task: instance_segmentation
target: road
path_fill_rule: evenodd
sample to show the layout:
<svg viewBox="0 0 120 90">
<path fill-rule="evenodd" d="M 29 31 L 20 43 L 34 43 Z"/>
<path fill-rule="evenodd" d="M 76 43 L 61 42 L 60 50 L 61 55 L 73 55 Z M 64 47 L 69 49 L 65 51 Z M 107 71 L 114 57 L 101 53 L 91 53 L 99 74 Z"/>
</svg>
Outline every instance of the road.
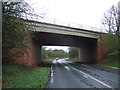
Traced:
<svg viewBox="0 0 120 90">
<path fill-rule="evenodd" d="M 55 60 L 53 61 L 54 65 L 51 68 L 51 77 L 49 83 L 49 88 L 92 88 L 96 89 L 101 88 L 109 88 L 109 90 L 116 90 L 117 87 L 118 89 L 118 75 L 119 74 L 110 72 L 95 68 L 91 66 L 84 64 L 72 63 L 72 62 L 65 59 L 58 59 L 60 60 Z"/>
</svg>

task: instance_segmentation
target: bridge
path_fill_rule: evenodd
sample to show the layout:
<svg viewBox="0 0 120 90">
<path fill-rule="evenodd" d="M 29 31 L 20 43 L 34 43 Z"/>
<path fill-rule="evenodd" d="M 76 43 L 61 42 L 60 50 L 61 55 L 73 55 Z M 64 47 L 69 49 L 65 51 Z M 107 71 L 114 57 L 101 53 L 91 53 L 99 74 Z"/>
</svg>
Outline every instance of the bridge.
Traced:
<svg viewBox="0 0 120 90">
<path fill-rule="evenodd" d="M 83 28 L 79 28 L 67 26 L 65 26 L 53 24 L 42 22 L 41 22 L 30 21 L 26 23 L 30 25 L 30 26 L 34 28 L 34 31 L 39 38 L 40 39 L 36 40 L 36 46 L 38 46 L 37 52 L 40 52 L 40 50 L 43 45 L 52 46 L 71 46 L 78 47 L 79 49 L 79 54 L 80 62 L 97 62 L 99 56 L 98 56 L 100 52 L 98 47 L 99 47 L 98 43 L 100 40 L 100 38 L 101 32 L 99 32 L 92 30 L 87 30 Z M 36 59 L 40 60 L 40 53 L 36 53 L 38 58 Z"/>
<path fill-rule="evenodd" d="M 26 25 L 27 24 L 33 28 L 33 32 L 34 32 L 37 38 L 37 39 L 33 37 L 34 38 L 29 37 L 32 39 L 31 50 L 33 54 L 31 57 L 33 57 L 36 62 L 36 63 L 40 63 L 41 59 L 41 55 L 40 51 L 42 46 L 46 45 L 47 46 L 67 46 L 78 47 L 78 55 L 80 60 L 78 61 L 83 62 L 94 63 L 98 61 L 100 56 L 100 45 L 99 41 L 100 41 L 101 34 L 105 34 L 94 30 L 97 30 L 95 27 L 93 31 L 93 27 L 91 27 L 88 29 L 83 28 L 83 26 L 77 27 L 70 26 L 70 22 L 67 27 L 67 25 L 61 25 L 53 23 L 40 22 L 34 21 L 29 21 L 31 20 L 27 21 L 26 20 Z M 101 29 L 98 30 L 101 31 Z"/>
</svg>

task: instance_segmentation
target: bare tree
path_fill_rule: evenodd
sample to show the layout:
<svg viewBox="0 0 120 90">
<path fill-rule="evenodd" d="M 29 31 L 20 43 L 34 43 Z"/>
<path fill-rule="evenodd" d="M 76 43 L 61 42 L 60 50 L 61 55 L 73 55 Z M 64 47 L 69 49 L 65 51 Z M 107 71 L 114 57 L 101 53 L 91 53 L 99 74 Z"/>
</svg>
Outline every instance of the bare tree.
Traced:
<svg viewBox="0 0 120 90">
<path fill-rule="evenodd" d="M 120 1 L 117 5 L 113 5 L 105 14 L 104 12 L 104 19 L 103 17 L 102 23 L 106 29 L 107 32 L 111 32 L 116 34 L 119 30 L 120 22 L 120 6 L 119 5 Z"/>
</svg>

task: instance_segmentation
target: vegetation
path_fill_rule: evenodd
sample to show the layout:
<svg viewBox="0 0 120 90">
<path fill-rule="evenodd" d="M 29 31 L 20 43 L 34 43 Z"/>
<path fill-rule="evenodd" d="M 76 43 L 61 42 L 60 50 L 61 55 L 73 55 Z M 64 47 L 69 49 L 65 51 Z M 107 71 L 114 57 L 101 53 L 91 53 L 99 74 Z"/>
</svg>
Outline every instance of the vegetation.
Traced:
<svg viewBox="0 0 120 90">
<path fill-rule="evenodd" d="M 117 34 L 119 32 L 120 20 L 120 13 L 119 8 L 120 10 L 119 2 L 117 5 L 113 5 L 108 11 L 104 13 L 104 17 L 102 23 L 104 25 L 107 32 L 111 32 Z"/>
<path fill-rule="evenodd" d="M 104 48 L 108 50 L 108 52 L 105 58 L 100 62 L 97 64 L 100 65 L 104 66 L 113 67 L 120 68 L 119 64 L 120 66 L 120 62 L 118 58 L 119 58 L 120 54 L 119 48 L 120 46 L 119 44 L 120 40 L 118 35 L 111 32 L 107 33 L 107 34 L 102 36 L 102 38 L 101 42 L 102 48 Z"/>
<path fill-rule="evenodd" d="M 98 63 L 98 65 L 110 67 L 116 68 L 120 68 L 120 66 L 119 65 L 120 63 L 117 62 L 119 61 L 115 60 L 110 60 L 109 56 L 108 58 L 107 56 L 102 62 Z"/>
<path fill-rule="evenodd" d="M 120 53 L 119 49 L 120 45 L 118 42 L 120 42 L 119 36 L 110 32 L 108 33 L 107 34 L 102 36 L 101 44 L 102 46 L 100 47 L 107 49 L 107 53 L 108 52 L 106 56 L 102 61 L 98 63 L 100 65 L 112 67 L 115 67 L 120 68 L 119 64 L 120 64 L 119 58 L 120 54 Z"/>
<path fill-rule="evenodd" d="M 3 77 L 3 83 L 2 81 L 3 85 L 3 88 L 45 88 L 48 81 L 48 77 L 50 70 L 49 68 L 43 67 L 38 67 L 34 68 L 18 65 L 15 66 L 11 65 L 3 65 L 3 74 L 2 79 Z"/>
<path fill-rule="evenodd" d="M 106 48 L 108 50 L 108 54 L 106 56 L 103 60 L 103 61 L 99 63 L 101 65 L 115 67 L 120 67 L 119 65 L 120 63 L 119 59 L 120 53 L 120 46 L 119 41 L 120 43 L 120 38 L 119 34 L 120 36 L 120 30 L 119 32 L 120 28 L 120 10 L 119 12 L 120 6 L 118 4 L 120 3 L 116 4 L 118 5 L 113 5 L 105 14 L 104 12 L 104 17 L 102 22 L 105 27 L 107 32 L 108 32 L 107 34 L 102 36 L 102 38 L 101 42 L 102 48 Z"/>
<path fill-rule="evenodd" d="M 3 63 L 6 63 L 10 62 L 10 58 L 13 56 L 17 56 L 15 55 L 14 55 L 11 53 L 8 52 L 13 48 L 25 48 L 27 47 L 23 41 L 25 40 L 25 36 L 31 33 L 30 28 L 28 25 L 26 25 L 24 20 L 22 19 L 25 19 L 25 15 L 31 15 L 32 10 L 28 4 L 26 2 L 22 1 L 20 2 L 2 2 L 3 15 L 2 28 L 2 33 L 3 39 L 2 37 L 3 49 Z M 22 52 L 16 52 L 16 54 L 20 53 Z"/>
<path fill-rule="evenodd" d="M 107 49 L 108 50 L 108 54 L 109 56 L 113 56 L 118 55 L 118 50 L 119 46 L 118 42 L 120 41 L 119 38 L 119 36 L 112 33 L 108 33 L 108 34 L 102 36 L 102 40 L 101 41 L 102 47 Z"/>
<path fill-rule="evenodd" d="M 48 63 L 52 63 L 53 60 L 55 60 L 55 58 L 48 58 L 43 60 L 45 61 L 43 62 Z"/>
<path fill-rule="evenodd" d="M 3 48 L 2 52 L 3 56 L 2 57 L 2 63 L 3 63 L 2 67 L 3 71 L 2 76 L 2 80 L 3 88 L 41 88 L 45 87 L 48 80 L 48 76 L 50 69 L 45 67 L 34 67 L 36 68 L 19 65 L 13 65 L 13 58 L 10 57 L 15 56 L 17 57 L 17 54 L 24 53 L 20 50 L 23 49 L 29 48 L 26 43 L 27 42 L 26 37 L 28 35 L 34 35 L 31 30 L 31 27 L 27 25 L 25 21 L 28 18 L 25 16 L 28 16 L 30 20 L 30 17 L 34 17 L 34 12 L 30 6 L 23 0 L 20 1 L 22 2 L 2 2 L 3 15 L 2 28 L 2 37 L 3 35 L 2 42 L 3 45 L 2 50 Z M 13 54 L 9 52 L 13 49 L 17 49 L 21 49 L 13 55 Z M 12 64 L 10 64 L 11 62 Z"/>
<path fill-rule="evenodd" d="M 120 68 L 120 62 L 117 58 L 116 60 L 112 59 L 110 59 L 114 57 L 109 58 L 111 57 L 110 56 L 106 56 L 102 61 L 98 63 L 98 65 L 110 67 L 114 67 L 112 68 L 116 67 L 114 68 Z"/>
<path fill-rule="evenodd" d="M 52 62 L 52 59 L 53 61 L 56 57 L 60 58 L 64 58 L 68 57 L 68 53 L 67 53 L 63 50 L 56 50 L 58 49 L 52 50 L 47 50 L 44 48 L 42 48 L 42 60 L 46 62 Z"/>
<path fill-rule="evenodd" d="M 78 61 L 79 60 L 78 57 L 78 51 L 76 47 L 70 47 L 69 49 L 69 53 L 70 61 Z"/>
<path fill-rule="evenodd" d="M 60 58 L 64 58 L 69 57 L 70 59 L 68 60 L 73 61 L 78 61 L 79 60 L 78 57 L 78 53 L 77 48 L 73 47 L 70 47 L 69 49 L 69 53 L 64 52 L 66 51 L 60 50 L 46 50 L 46 49 L 44 46 L 42 49 L 42 60 L 47 63 L 51 63 L 56 57 Z"/>
<path fill-rule="evenodd" d="M 75 62 L 79 61 L 80 60 L 76 57 L 77 58 L 71 58 L 68 60 Z"/>
<path fill-rule="evenodd" d="M 70 47 L 69 50 L 69 56 L 70 58 L 74 58 L 78 56 L 77 52 L 77 48 L 73 47 Z"/>
</svg>

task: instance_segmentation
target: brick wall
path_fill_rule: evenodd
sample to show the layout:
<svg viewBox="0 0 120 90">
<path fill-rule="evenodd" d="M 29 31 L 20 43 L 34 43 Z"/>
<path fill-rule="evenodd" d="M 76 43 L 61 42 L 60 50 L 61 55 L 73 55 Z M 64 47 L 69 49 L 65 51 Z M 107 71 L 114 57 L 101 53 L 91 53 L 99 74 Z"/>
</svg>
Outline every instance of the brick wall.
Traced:
<svg viewBox="0 0 120 90">
<path fill-rule="evenodd" d="M 9 53 L 15 54 L 17 56 L 13 56 L 12 59 L 13 59 L 15 63 L 22 64 L 29 66 L 34 66 L 38 64 L 38 60 L 36 59 L 38 59 L 36 55 L 37 55 L 36 50 L 38 50 L 38 48 L 36 46 L 37 42 L 36 44 L 35 42 L 29 34 L 28 36 L 26 36 L 25 44 L 26 43 L 28 47 L 28 48 L 23 49 L 19 48 L 15 48 L 11 49 Z M 19 52 L 21 53 L 18 53 Z"/>
<path fill-rule="evenodd" d="M 108 52 L 107 48 L 104 47 L 106 43 L 104 39 L 102 38 L 103 36 L 102 34 L 101 37 L 100 42 L 99 39 L 97 43 L 98 55 L 98 61 L 100 61 L 106 56 Z"/>
</svg>

